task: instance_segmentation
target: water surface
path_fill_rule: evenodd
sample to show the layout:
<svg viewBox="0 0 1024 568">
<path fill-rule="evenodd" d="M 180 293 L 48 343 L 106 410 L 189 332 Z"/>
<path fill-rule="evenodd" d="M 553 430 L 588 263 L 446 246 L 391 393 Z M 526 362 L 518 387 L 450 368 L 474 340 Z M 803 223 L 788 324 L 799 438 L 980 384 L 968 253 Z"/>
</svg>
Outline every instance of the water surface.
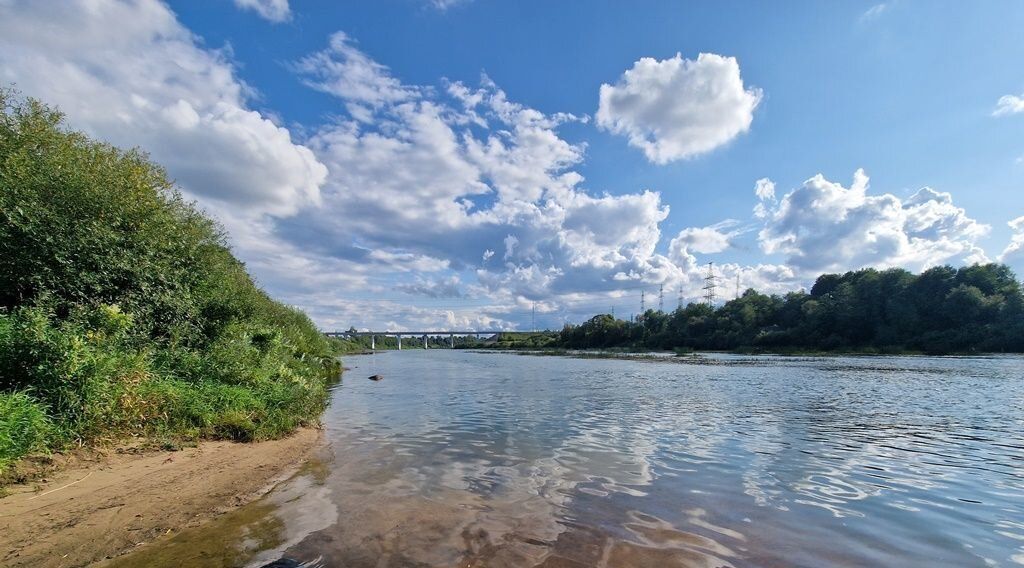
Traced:
<svg viewBox="0 0 1024 568">
<path fill-rule="evenodd" d="M 276 536 L 256 538 L 235 527 L 223 537 L 230 547 L 247 551 L 252 566 L 284 555 L 328 566 L 544 566 L 548 567 L 669 566 L 1024 566 L 1024 359 L 1007 357 L 977 358 L 866 357 L 846 358 L 716 357 L 707 364 L 527 356 L 438 350 L 391 352 L 346 358 L 347 371 L 324 418 L 329 447 L 311 473 L 300 475 L 239 515 L 264 507 L 259 527 L 275 527 Z M 365 380 L 370 374 L 383 374 L 381 383 Z"/>
</svg>

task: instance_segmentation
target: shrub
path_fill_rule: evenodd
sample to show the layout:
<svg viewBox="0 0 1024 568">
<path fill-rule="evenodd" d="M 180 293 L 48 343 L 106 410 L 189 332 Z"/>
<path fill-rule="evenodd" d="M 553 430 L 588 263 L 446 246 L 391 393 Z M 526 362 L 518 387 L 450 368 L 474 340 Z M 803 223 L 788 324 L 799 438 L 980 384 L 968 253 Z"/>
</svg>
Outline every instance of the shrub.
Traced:
<svg viewBox="0 0 1024 568">
<path fill-rule="evenodd" d="M 34 401 L 31 396 L 23 392 L 0 393 L 0 472 L 11 461 L 27 453 L 44 448 L 46 439 L 51 427 L 41 405 Z"/>
<path fill-rule="evenodd" d="M 62 114 L 33 100 L 22 101 L 0 90 L 0 397 L 19 411 L 17 420 L 3 416 L 0 464 L 26 452 L 117 436 L 148 435 L 260 440 L 284 435 L 298 426 L 316 421 L 325 404 L 327 382 L 338 373 L 337 344 L 322 335 L 306 314 L 274 301 L 256 285 L 228 247 L 222 229 L 181 197 L 162 169 L 137 150 L 124 151 L 64 128 Z"/>
</svg>

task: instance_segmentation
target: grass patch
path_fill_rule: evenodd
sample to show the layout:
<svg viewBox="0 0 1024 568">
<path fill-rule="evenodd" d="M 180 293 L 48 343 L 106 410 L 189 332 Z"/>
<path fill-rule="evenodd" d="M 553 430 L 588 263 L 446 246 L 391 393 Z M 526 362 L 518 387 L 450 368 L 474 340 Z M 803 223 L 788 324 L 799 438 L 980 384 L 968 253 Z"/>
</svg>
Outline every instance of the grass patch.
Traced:
<svg viewBox="0 0 1024 568">
<path fill-rule="evenodd" d="M 52 427 L 42 406 L 26 393 L 17 392 L 15 393 L 0 393 L 0 472 L 8 464 L 22 455 L 44 449 Z"/>
</svg>

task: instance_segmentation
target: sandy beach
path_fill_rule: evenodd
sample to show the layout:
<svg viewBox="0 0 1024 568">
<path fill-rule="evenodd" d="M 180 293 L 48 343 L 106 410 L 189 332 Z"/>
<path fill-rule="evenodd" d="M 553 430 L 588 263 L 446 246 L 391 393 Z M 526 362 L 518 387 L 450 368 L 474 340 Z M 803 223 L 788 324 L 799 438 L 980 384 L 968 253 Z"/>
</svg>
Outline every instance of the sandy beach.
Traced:
<svg viewBox="0 0 1024 568">
<path fill-rule="evenodd" d="M 157 451 L 138 454 L 113 451 L 85 460 L 71 460 L 61 469 L 41 481 L 7 487 L 8 495 L 0 499 L 0 565 L 65 568 L 89 565 L 119 555 L 208 520 L 258 498 L 295 471 L 320 442 L 321 432 L 315 429 L 302 429 L 287 438 L 259 443 L 207 442 L 179 451 Z"/>
</svg>

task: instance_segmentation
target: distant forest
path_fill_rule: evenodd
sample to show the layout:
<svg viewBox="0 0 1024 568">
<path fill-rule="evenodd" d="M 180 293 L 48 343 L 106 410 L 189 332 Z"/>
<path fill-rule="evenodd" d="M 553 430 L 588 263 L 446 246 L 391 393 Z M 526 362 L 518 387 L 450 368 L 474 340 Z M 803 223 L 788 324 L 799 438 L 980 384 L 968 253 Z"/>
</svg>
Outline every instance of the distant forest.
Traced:
<svg viewBox="0 0 1024 568">
<path fill-rule="evenodd" d="M 820 276 L 810 290 L 768 296 L 752 289 L 718 307 L 696 302 L 669 313 L 649 309 L 634 321 L 623 321 L 606 314 L 598 315 L 579 325 L 567 325 L 561 332 L 557 344 L 567 348 L 624 348 L 777 351 L 812 351 L 917 352 L 936 354 L 984 352 L 1024 352 L 1024 297 L 1020 283 L 1010 268 L 999 263 L 961 267 L 939 266 L 916 275 L 901 269 L 878 270 L 872 269 Z"/>
</svg>

